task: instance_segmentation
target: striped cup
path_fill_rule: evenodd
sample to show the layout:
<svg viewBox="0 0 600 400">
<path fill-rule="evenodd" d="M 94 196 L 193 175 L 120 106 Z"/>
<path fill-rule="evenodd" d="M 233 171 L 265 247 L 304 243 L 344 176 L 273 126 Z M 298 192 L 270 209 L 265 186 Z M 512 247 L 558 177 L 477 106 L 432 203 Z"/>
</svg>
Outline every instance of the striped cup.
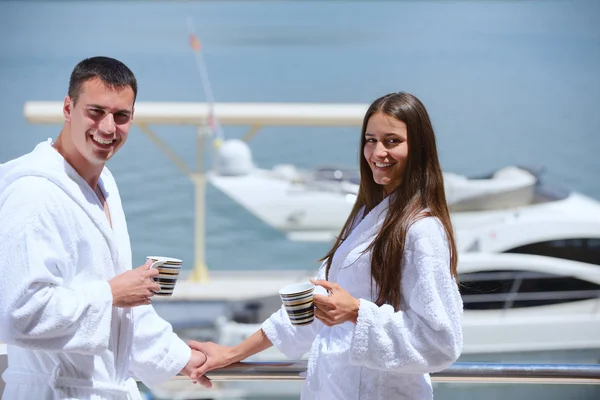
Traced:
<svg viewBox="0 0 600 400">
<path fill-rule="evenodd" d="M 285 309 L 292 324 L 295 325 L 307 325 L 313 322 L 314 317 L 313 294 L 315 287 L 312 283 L 297 283 L 295 284 L 288 285 L 279 290 L 279 294 Z"/>
<path fill-rule="evenodd" d="M 159 275 L 153 277 L 154 281 L 160 285 L 161 289 L 155 295 L 166 296 L 170 296 L 173 292 L 178 279 L 182 264 L 182 260 L 174 258 L 158 256 L 148 256 L 146 260 L 151 260 L 152 264 L 150 268 L 157 268 L 159 271 Z"/>
</svg>

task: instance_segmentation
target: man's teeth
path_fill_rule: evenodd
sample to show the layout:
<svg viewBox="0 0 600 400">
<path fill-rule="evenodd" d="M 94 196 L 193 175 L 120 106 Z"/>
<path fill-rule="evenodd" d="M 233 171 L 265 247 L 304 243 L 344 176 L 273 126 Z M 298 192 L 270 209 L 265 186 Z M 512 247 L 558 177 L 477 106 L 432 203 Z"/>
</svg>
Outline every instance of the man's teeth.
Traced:
<svg viewBox="0 0 600 400">
<path fill-rule="evenodd" d="M 377 163 L 376 161 L 375 165 L 378 167 L 383 168 L 388 167 L 393 165 L 393 163 Z"/>
<path fill-rule="evenodd" d="M 112 138 L 111 140 L 107 140 L 94 136 L 92 136 L 93 140 L 98 143 L 100 144 L 107 145 L 111 144 L 113 142 Z"/>
</svg>

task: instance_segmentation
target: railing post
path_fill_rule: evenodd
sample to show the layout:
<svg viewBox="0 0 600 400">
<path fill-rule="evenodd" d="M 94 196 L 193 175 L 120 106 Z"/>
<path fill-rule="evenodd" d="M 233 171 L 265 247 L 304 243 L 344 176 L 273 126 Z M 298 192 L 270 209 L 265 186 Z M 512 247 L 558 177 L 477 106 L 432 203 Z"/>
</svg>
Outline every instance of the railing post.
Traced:
<svg viewBox="0 0 600 400">
<path fill-rule="evenodd" d="M 7 358 L 7 351 L 6 344 L 0 343 L 0 399 L 2 396 L 2 394 L 4 390 L 5 384 L 1 377 L 2 373 L 6 370 L 8 365 Z"/>
</svg>

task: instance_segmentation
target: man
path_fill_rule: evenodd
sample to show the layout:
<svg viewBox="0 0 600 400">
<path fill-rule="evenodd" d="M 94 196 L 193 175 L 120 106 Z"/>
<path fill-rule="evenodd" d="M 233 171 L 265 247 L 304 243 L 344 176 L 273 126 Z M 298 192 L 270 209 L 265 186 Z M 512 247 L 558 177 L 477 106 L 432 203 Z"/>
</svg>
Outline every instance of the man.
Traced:
<svg viewBox="0 0 600 400">
<path fill-rule="evenodd" d="M 62 131 L 54 143 L 42 142 L 31 152 L 0 166 L 0 340 L 8 343 L 8 368 L 3 375 L 6 385 L 3 399 L 141 399 L 134 376 L 151 387 L 179 373 L 187 375 L 206 361 L 204 354 L 191 349 L 173 333 L 171 326 L 157 315 L 150 304 L 152 296 L 160 287 L 150 279 L 158 273 L 147 264 L 132 270 L 130 243 L 124 214 L 115 180 L 105 165 L 126 141 L 133 118 L 137 87 L 135 76 L 122 62 L 106 57 L 96 57 L 82 60 L 73 70 L 63 108 L 65 121 Z"/>
</svg>

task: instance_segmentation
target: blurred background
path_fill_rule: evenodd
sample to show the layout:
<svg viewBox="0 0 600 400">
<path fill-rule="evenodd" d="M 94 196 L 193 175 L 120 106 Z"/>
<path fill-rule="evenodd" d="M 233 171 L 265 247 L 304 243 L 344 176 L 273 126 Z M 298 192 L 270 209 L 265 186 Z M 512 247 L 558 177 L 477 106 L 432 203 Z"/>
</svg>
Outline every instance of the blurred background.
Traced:
<svg viewBox="0 0 600 400">
<path fill-rule="evenodd" d="M 216 102 L 300 102 L 369 103 L 383 94 L 401 90 L 411 92 L 424 102 L 434 123 L 443 170 L 464 174 L 483 174 L 507 165 L 528 163 L 547 167 L 546 179 L 600 199 L 596 176 L 600 170 L 599 100 L 600 86 L 600 3 L 592 1 L 467 1 L 90 1 L 0 2 L 0 106 L 3 110 L 0 161 L 4 162 L 32 149 L 38 142 L 58 136 L 60 125 L 29 125 L 22 114 L 26 100 L 63 101 L 75 63 L 88 56 L 105 55 L 124 61 L 135 73 L 139 82 L 138 101 L 206 101 L 188 37 L 186 17 L 192 17 L 203 51 Z M 118 181 L 129 225 L 135 263 L 142 265 L 147 254 L 174 254 L 187 261 L 193 258 L 193 184 L 134 126 L 127 143 L 109 165 Z M 207 263 L 211 269 L 316 268 L 329 244 L 291 243 L 209 185 L 207 196 Z M 359 128 L 266 128 L 250 142 L 255 164 L 268 168 L 285 162 L 308 168 L 329 163 L 357 167 Z M 195 160 L 194 127 L 156 127 L 156 131 L 191 165 Z M 227 137 L 241 137 L 247 129 L 225 127 Z"/>
<path fill-rule="evenodd" d="M 137 76 L 139 87 L 138 101 L 206 102 L 203 86 L 188 38 L 187 17 L 193 20 L 216 102 L 323 103 L 369 103 L 381 95 L 396 91 L 412 92 L 423 101 L 433 119 L 443 171 L 467 175 L 484 175 L 509 165 L 533 165 L 544 168 L 543 180 L 600 200 L 600 156 L 600 2 L 594 0 L 560 1 L 337 1 L 0 1 L 0 105 L 1 110 L 0 163 L 32 150 L 38 142 L 57 137 L 61 126 L 30 124 L 23 115 L 26 101 L 63 101 L 72 69 L 81 59 L 102 54 L 125 62 Z M 134 125 L 127 143 L 108 164 L 118 182 L 129 227 L 135 266 L 143 264 L 148 254 L 160 254 L 181 258 L 189 271 L 194 257 L 194 184 Z M 332 243 L 291 241 L 282 232 L 272 228 L 216 188 L 208 184 L 206 206 L 206 260 L 209 270 L 314 270 Z M 359 131 L 358 127 L 267 127 L 248 142 L 255 165 L 268 169 L 282 163 L 308 169 L 324 165 L 357 168 Z M 187 126 L 158 126 L 154 130 L 189 164 L 194 165 L 196 128 Z M 223 126 L 226 138 L 242 138 L 248 128 Z M 206 146 L 206 166 L 212 166 L 210 146 Z"/>
</svg>

